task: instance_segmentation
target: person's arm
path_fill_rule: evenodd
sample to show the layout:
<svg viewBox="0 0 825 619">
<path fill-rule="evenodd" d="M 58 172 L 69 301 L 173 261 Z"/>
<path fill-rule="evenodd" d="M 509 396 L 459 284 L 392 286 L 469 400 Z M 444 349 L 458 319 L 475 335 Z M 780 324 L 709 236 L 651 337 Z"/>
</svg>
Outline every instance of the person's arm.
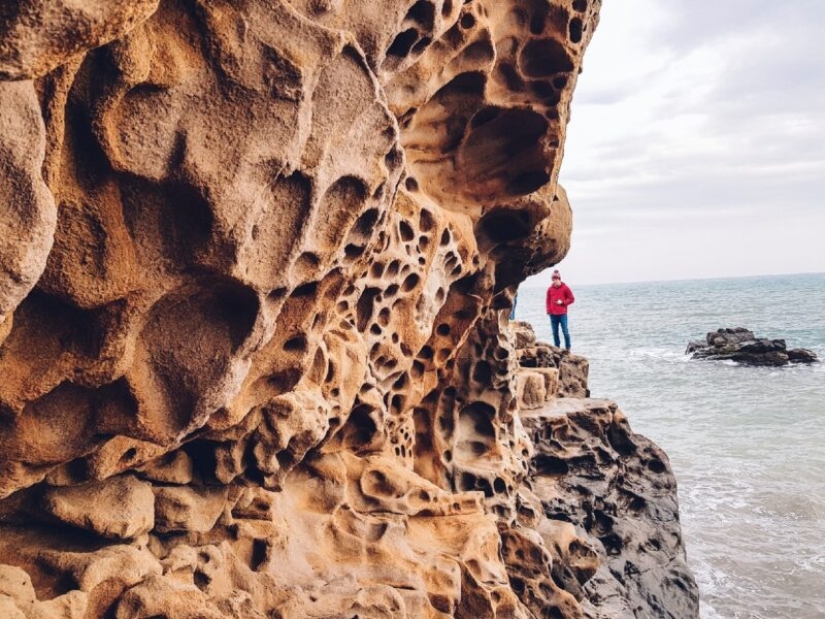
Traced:
<svg viewBox="0 0 825 619">
<path fill-rule="evenodd" d="M 575 298 L 570 288 L 566 286 L 565 295 L 565 305 L 570 305 L 574 303 L 575 302 Z"/>
</svg>

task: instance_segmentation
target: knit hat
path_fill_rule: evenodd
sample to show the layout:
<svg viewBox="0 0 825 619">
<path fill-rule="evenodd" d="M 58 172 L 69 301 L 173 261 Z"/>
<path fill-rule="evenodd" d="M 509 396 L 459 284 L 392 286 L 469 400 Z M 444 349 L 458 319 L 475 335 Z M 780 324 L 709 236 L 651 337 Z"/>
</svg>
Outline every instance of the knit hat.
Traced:
<svg viewBox="0 0 825 619">
<path fill-rule="evenodd" d="M 552 275 L 552 279 L 561 279 L 560 271 L 557 269 L 555 270 L 554 270 Z"/>
</svg>

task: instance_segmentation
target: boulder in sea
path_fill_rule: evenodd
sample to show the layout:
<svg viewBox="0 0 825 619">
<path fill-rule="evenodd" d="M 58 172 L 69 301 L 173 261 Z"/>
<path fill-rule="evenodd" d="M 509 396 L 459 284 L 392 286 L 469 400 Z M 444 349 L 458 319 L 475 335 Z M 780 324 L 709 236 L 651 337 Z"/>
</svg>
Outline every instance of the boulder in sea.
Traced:
<svg viewBox="0 0 825 619">
<path fill-rule="evenodd" d="M 728 360 L 750 366 L 782 366 L 791 363 L 814 363 L 819 361 L 817 355 L 810 350 L 801 348 L 788 350 L 784 339 L 757 338 L 752 331 L 742 327 L 724 328 L 707 334 L 705 342 L 695 341 L 688 344 L 685 354 L 690 354 L 695 359 Z"/>
<path fill-rule="evenodd" d="M 800 363 L 809 364 L 819 362 L 817 355 L 811 350 L 802 348 L 788 350 L 789 363 Z"/>
</svg>

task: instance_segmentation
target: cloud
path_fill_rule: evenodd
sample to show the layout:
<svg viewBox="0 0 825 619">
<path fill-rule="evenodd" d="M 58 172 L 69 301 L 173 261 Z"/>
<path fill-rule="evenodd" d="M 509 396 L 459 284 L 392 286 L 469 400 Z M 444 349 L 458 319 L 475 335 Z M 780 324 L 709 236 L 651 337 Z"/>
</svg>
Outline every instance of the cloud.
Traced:
<svg viewBox="0 0 825 619">
<path fill-rule="evenodd" d="M 573 250 L 567 261 L 586 281 L 608 281 L 630 271 L 639 279 L 665 279 L 773 272 L 825 271 L 825 250 L 812 240 L 825 229 L 825 73 L 819 65 L 825 54 L 825 4 L 817 0 L 727 0 L 723 2 L 703 0 L 628 0 L 604 4 L 601 22 L 587 55 L 574 100 L 561 176 L 574 210 Z M 702 238 L 716 245 L 707 251 L 701 249 Z M 696 258 L 702 252 L 713 259 Z"/>
</svg>

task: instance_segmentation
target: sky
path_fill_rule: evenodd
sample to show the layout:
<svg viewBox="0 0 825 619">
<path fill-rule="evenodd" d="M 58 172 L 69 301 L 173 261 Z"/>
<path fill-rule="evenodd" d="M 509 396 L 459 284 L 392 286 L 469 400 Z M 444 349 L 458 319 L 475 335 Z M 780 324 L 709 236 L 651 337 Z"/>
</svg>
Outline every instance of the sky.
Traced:
<svg viewBox="0 0 825 619">
<path fill-rule="evenodd" d="M 571 252 L 558 267 L 567 283 L 578 284 L 708 278 L 825 271 L 825 0 L 604 0 L 599 26 L 585 56 L 573 102 L 560 178 L 575 213 Z M 528 279 L 526 286 L 547 285 L 549 272 Z"/>
</svg>

